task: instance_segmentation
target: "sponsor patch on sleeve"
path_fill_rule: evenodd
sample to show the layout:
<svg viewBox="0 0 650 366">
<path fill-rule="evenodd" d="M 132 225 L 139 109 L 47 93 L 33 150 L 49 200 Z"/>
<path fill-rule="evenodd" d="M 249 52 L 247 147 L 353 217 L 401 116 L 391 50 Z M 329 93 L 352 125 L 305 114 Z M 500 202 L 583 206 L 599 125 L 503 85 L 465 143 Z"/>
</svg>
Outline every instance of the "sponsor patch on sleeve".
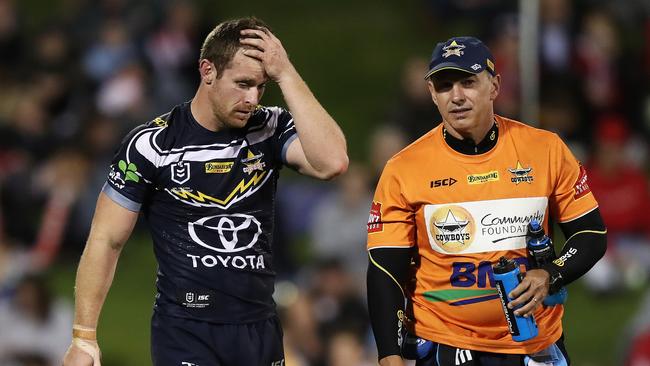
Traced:
<svg viewBox="0 0 650 366">
<path fill-rule="evenodd" d="M 374 233 L 383 231 L 382 215 L 381 210 L 381 206 L 382 206 L 381 202 L 377 202 L 373 201 L 371 205 L 367 227 L 367 233 Z"/>
<path fill-rule="evenodd" d="M 576 200 L 588 194 L 590 190 L 588 183 L 587 173 L 585 168 L 580 164 L 580 172 L 577 180 L 574 187 L 574 197 Z"/>
</svg>

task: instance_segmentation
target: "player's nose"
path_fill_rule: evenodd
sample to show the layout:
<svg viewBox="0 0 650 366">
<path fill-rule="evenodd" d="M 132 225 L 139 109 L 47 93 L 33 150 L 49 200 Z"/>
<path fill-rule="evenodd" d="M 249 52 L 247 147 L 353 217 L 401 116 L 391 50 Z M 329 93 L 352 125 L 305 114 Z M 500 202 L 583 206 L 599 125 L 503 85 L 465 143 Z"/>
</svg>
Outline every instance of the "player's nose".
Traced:
<svg viewBox="0 0 650 366">
<path fill-rule="evenodd" d="M 259 89 L 257 88 L 249 88 L 245 95 L 245 100 L 244 100 L 246 104 L 256 105 L 258 104 L 261 97 L 261 93 Z"/>
</svg>

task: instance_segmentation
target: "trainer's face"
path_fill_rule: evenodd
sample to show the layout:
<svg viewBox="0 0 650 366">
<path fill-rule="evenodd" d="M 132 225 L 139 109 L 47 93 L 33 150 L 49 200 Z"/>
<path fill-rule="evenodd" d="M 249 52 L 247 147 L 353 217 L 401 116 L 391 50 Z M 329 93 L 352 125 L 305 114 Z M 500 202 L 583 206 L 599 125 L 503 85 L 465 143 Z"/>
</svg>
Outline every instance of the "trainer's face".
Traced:
<svg viewBox="0 0 650 366">
<path fill-rule="evenodd" d="M 216 75 L 207 89 L 208 97 L 214 117 L 219 128 L 240 128 L 244 127 L 263 95 L 268 78 L 260 62 L 244 55 L 239 48 L 228 66 L 224 69 L 221 75 Z M 213 67 L 215 74 L 217 70 Z"/>
<path fill-rule="evenodd" d="M 434 102 L 437 106 L 447 129 L 463 137 L 471 137 L 476 142 L 480 141 L 491 127 L 493 122 L 493 102 L 498 95 L 500 78 L 499 74 L 493 77 L 484 71 L 476 75 L 457 70 L 444 70 L 434 74 L 427 83 Z"/>
</svg>

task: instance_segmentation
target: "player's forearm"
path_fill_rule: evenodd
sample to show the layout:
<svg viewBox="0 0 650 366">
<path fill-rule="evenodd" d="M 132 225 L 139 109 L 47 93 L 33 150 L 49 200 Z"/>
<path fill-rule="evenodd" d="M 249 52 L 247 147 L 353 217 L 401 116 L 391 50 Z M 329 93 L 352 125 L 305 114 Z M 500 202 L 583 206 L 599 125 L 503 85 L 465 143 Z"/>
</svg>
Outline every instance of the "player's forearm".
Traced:
<svg viewBox="0 0 650 366">
<path fill-rule="evenodd" d="M 100 312 L 109 289 L 111 285 L 120 253 L 124 244 L 130 235 L 137 220 L 138 213 L 123 208 L 102 192 L 99 196 L 88 240 L 80 261 L 77 273 L 75 291 L 75 324 L 89 328 L 96 328 Z"/>
<path fill-rule="evenodd" d="M 97 325 L 100 313 L 113 279 L 119 255 L 121 251 L 121 245 L 112 245 L 106 240 L 99 240 L 90 238 L 81 258 L 77 272 L 75 288 L 75 324 L 94 329 Z"/>
<path fill-rule="evenodd" d="M 305 156 L 312 167 L 326 178 L 330 178 L 342 173 L 347 169 L 348 161 L 346 141 L 343 132 L 334 120 L 320 104 L 298 73 L 294 69 L 287 73 L 278 82 L 289 110 L 293 116 L 296 128 Z"/>
</svg>

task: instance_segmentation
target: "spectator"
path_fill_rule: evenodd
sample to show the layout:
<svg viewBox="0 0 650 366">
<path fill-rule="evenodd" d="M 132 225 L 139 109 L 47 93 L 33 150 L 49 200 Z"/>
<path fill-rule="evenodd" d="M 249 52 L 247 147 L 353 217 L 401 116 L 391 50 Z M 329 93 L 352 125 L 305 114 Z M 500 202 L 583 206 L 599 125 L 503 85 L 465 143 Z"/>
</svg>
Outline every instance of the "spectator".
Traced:
<svg viewBox="0 0 650 366">
<path fill-rule="evenodd" d="M 650 221 L 647 214 L 650 208 L 649 182 L 644 173 L 630 163 L 624 151 L 629 142 L 629 131 L 626 122 L 619 116 L 609 116 L 601 119 L 596 129 L 595 138 L 595 151 L 588 167 L 590 173 L 589 184 L 595 195 L 599 196 L 599 206 L 608 229 L 608 249 L 604 258 L 592 268 L 585 277 L 586 283 L 591 290 L 598 293 L 608 293 L 622 288 L 639 286 L 644 283 L 650 270 Z"/>
<path fill-rule="evenodd" d="M 335 258 L 343 263 L 346 271 L 351 273 L 356 278 L 363 278 L 365 274 L 365 269 L 367 262 L 367 256 L 364 250 L 366 238 L 363 229 L 367 222 L 370 203 L 372 199 L 369 187 L 369 177 L 366 169 L 358 163 L 351 163 L 348 172 L 337 181 L 337 189 L 327 197 L 321 200 L 314 210 L 313 219 L 311 225 L 311 241 L 316 258 L 322 259 L 327 258 Z"/>
<path fill-rule="evenodd" d="M 66 346 L 71 340 L 72 309 L 70 304 L 53 298 L 42 277 L 32 276 L 27 276 L 20 281 L 13 297 L 10 301 L 0 302 L 0 329 L 4 330 L 0 334 L 0 364 L 4 365 L 13 360 L 29 360 L 34 361 L 38 358 L 47 359 L 47 366 L 57 366 L 61 364 Z M 39 364 L 26 362 L 21 364 Z"/>
<path fill-rule="evenodd" d="M 404 63 L 400 80 L 400 93 L 395 104 L 389 110 L 387 118 L 390 123 L 395 125 L 406 134 L 408 141 L 412 141 L 419 137 L 440 122 L 440 114 L 432 107 L 433 103 L 427 89 L 425 81 L 422 77 L 423 73 L 427 70 L 428 63 L 426 59 L 419 57 L 411 57 Z"/>
</svg>

